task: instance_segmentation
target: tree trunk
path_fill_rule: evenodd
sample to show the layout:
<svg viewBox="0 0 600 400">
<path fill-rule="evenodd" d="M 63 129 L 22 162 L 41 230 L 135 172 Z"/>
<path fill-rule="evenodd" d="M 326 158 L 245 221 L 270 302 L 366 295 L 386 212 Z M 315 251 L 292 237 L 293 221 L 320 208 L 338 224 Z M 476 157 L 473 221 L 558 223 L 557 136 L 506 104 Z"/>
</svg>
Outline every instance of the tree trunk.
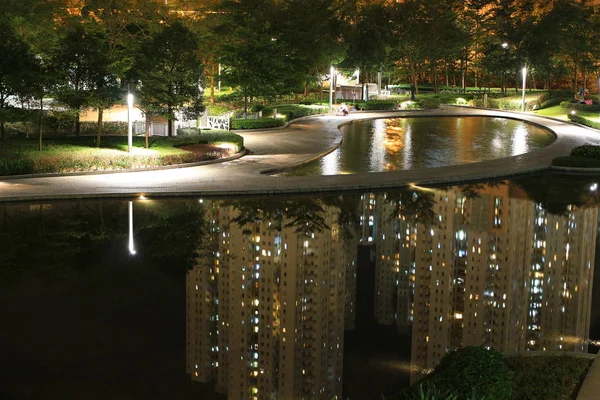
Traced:
<svg viewBox="0 0 600 400">
<path fill-rule="evenodd" d="M 214 79 L 214 75 L 211 75 L 210 82 L 210 103 L 213 104 L 215 103 L 215 92 Z"/>
<path fill-rule="evenodd" d="M 79 111 L 78 109 L 76 115 L 75 130 L 75 134 L 76 136 L 80 136 L 81 126 Z"/>
<path fill-rule="evenodd" d="M 98 110 L 97 129 L 96 147 L 98 148 L 101 146 L 101 142 L 103 115 L 103 110 L 104 109 L 100 108 Z"/>
<path fill-rule="evenodd" d="M 173 116 L 173 110 L 171 106 L 169 104 L 168 109 L 168 115 L 169 115 L 167 123 L 168 132 L 168 136 L 171 137 L 173 136 L 173 119 L 172 114 Z"/>
<path fill-rule="evenodd" d="M 39 120 L 39 151 L 42 151 L 43 147 L 43 141 L 42 137 L 43 131 L 42 131 L 43 111 L 43 97 L 41 97 L 40 100 Z"/>
<path fill-rule="evenodd" d="M 4 120 L 0 120 L 0 140 L 3 140 L 5 136 L 5 129 Z"/>
</svg>

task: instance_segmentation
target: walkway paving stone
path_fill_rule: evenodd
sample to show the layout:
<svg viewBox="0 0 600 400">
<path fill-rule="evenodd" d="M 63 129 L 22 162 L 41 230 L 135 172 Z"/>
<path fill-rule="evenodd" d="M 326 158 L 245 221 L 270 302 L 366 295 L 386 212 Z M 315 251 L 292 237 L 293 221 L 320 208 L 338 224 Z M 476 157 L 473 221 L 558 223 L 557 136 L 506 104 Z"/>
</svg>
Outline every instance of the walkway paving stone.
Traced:
<svg viewBox="0 0 600 400">
<path fill-rule="evenodd" d="M 600 145 L 600 135 L 597 131 L 576 125 L 530 114 L 447 106 L 439 110 L 353 113 L 346 117 L 327 115 L 309 117 L 296 120 L 286 128 L 259 132 L 244 132 L 245 145 L 250 154 L 236 160 L 215 164 L 154 171 L 129 172 L 28 178 L 0 177 L 0 201 L 20 201 L 46 199 L 146 196 L 223 195 L 321 192 L 338 191 L 359 191 L 406 186 L 412 184 L 428 185 L 439 184 L 450 184 L 502 177 L 547 169 L 553 158 L 569 154 L 572 148 L 587 143 Z M 429 116 L 494 116 L 524 120 L 547 127 L 557 135 L 557 140 L 545 148 L 526 154 L 510 158 L 446 167 L 363 174 L 327 176 L 278 177 L 261 174 L 262 171 L 281 168 L 306 161 L 329 151 L 340 144 L 342 136 L 339 126 L 358 120 L 424 115 Z"/>
</svg>

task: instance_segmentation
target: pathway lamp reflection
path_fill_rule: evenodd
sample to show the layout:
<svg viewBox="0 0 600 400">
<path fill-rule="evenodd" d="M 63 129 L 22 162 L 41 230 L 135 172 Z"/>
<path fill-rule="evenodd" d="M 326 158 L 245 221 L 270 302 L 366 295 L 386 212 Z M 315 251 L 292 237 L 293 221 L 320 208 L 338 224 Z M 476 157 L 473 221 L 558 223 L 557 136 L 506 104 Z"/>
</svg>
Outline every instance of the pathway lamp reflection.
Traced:
<svg viewBox="0 0 600 400">
<path fill-rule="evenodd" d="M 133 94 L 129 92 L 127 96 L 127 103 L 128 109 L 127 113 L 128 119 L 128 150 L 131 154 L 132 150 L 132 110 L 134 102 L 134 98 Z"/>
<path fill-rule="evenodd" d="M 131 255 L 135 255 L 136 253 L 134 245 L 133 228 L 133 201 L 129 201 L 128 209 L 129 223 L 129 237 L 128 248 L 129 252 Z"/>
<path fill-rule="evenodd" d="M 525 111 L 525 96 L 526 84 L 526 80 L 527 68 L 523 66 L 522 73 L 523 86 L 522 93 L 522 111 Z"/>
</svg>

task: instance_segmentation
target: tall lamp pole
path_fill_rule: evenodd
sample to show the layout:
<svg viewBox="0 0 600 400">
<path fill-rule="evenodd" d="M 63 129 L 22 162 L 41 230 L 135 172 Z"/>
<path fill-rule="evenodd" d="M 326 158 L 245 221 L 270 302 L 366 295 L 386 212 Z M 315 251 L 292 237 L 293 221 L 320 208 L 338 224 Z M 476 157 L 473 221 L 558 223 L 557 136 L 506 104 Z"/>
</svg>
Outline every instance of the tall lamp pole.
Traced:
<svg viewBox="0 0 600 400">
<path fill-rule="evenodd" d="M 330 68 L 330 81 L 329 100 L 329 108 L 330 112 L 333 112 L 333 95 L 334 75 L 334 69 L 333 64 Z"/>
<path fill-rule="evenodd" d="M 506 65 L 503 65 L 502 74 L 502 93 L 506 95 Z M 509 46 L 508 43 L 505 42 L 501 45 L 504 50 L 504 63 L 502 64 L 506 63 L 507 59 L 506 61 L 507 50 Z"/>
<path fill-rule="evenodd" d="M 134 99 L 133 94 L 128 91 L 127 99 L 128 111 L 127 116 L 128 114 L 128 150 L 131 154 L 132 150 L 132 107 L 133 109 Z"/>
<path fill-rule="evenodd" d="M 526 84 L 526 80 L 527 68 L 525 67 L 523 67 L 522 72 L 522 79 L 523 83 L 522 94 L 522 111 L 525 111 L 525 96 Z"/>
</svg>

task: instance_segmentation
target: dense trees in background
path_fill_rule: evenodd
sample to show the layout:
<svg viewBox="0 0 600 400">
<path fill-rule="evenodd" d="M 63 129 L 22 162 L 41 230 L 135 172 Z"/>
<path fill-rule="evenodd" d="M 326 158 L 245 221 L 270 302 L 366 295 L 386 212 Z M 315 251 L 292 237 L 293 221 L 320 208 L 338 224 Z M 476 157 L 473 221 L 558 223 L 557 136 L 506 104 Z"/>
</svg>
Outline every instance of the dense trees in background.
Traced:
<svg viewBox="0 0 600 400">
<path fill-rule="evenodd" d="M 374 82 L 378 71 L 383 71 L 389 84 L 431 85 L 436 92 L 443 86 L 507 87 L 519 85 L 519 71 L 526 65 L 530 75 L 529 83 L 538 88 L 572 88 L 596 86 L 600 50 L 600 9 L 584 1 L 500 0 L 406 0 L 402 2 L 351 0 L 227 0 L 215 1 L 187 0 L 157 1 L 135 0 L 3 0 L 0 5 L 0 34 L 0 137 L 4 136 L 4 124 L 22 104 L 43 109 L 43 97 L 52 97 L 77 116 L 83 108 L 98 110 L 97 144 L 101 141 L 103 110 L 124 102 L 127 89 L 136 91 L 139 105 L 149 115 L 160 115 L 171 121 L 183 106 L 193 116 L 202 110 L 202 92 L 205 88 L 212 103 L 217 80 L 234 89 L 241 98 L 274 98 L 281 95 L 307 95 L 311 89 L 321 89 L 332 64 L 351 74 L 359 68 L 361 82 Z"/>
</svg>

